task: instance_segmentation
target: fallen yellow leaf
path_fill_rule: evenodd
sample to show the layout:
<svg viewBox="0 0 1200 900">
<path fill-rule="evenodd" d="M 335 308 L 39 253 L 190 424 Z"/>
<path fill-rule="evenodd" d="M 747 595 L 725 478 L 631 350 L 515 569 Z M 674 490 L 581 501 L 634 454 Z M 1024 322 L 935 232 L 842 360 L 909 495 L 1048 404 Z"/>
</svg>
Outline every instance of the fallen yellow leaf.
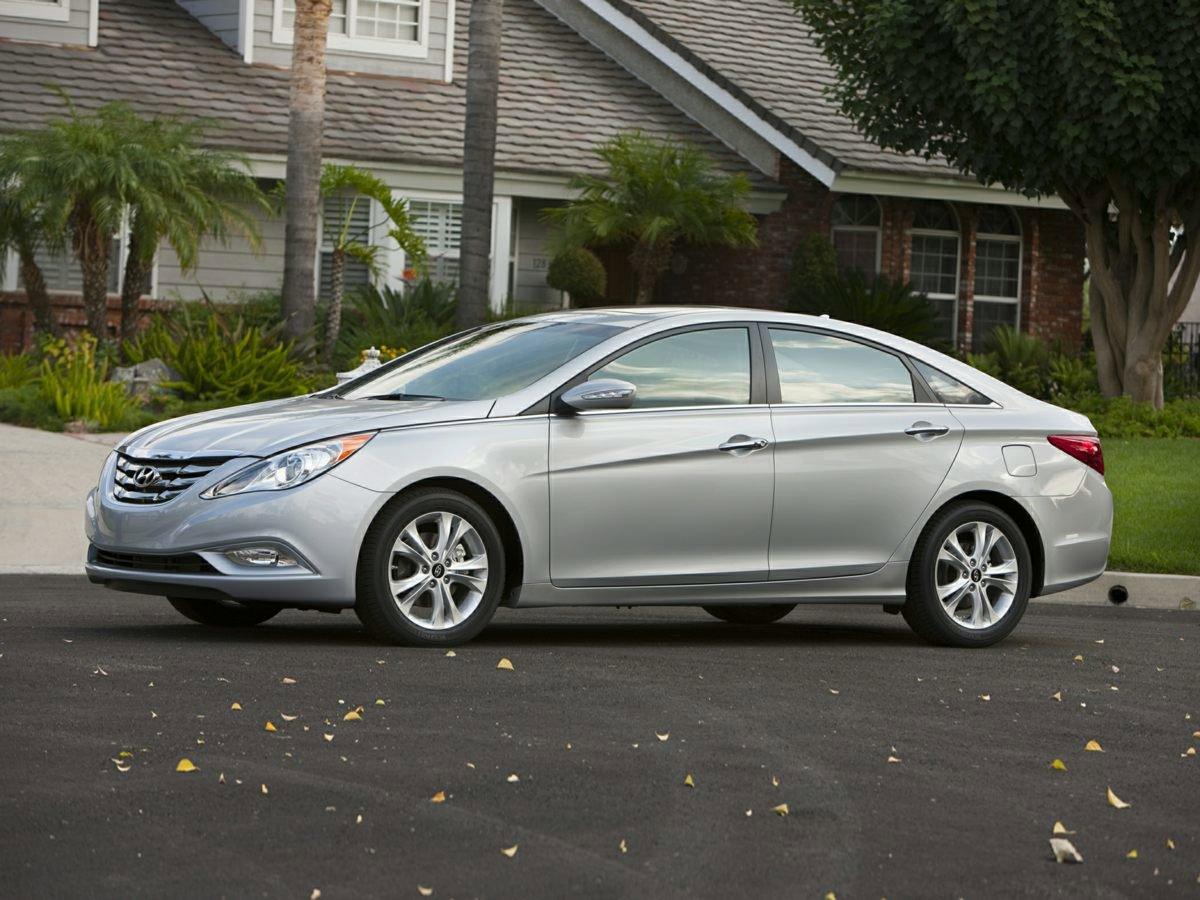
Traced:
<svg viewBox="0 0 1200 900">
<path fill-rule="evenodd" d="M 439 790 L 430 798 L 430 802 L 435 803 L 445 803 L 446 797 L 444 790 Z"/>
<path fill-rule="evenodd" d="M 514 667 L 511 661 L 507 658 L 501 658 L 496 667 L 497 669 L 513 671 Z"/>
<path fill-rule="evenodd" d="M 300 716 L 296 715 L 292 715 L 280 713 L 281 718 L 286 722 L 294 721 Z"/>
<path fill-rule="evenodd" d="M 289 677 L 284 677 L 280 680 L 282 684 L 295 684 L 297 683 L 296 679 Z"/>
<path fill-rule="evenodd" d="M 1058 691 L 1052 695 L 1052 699 L 1057 700 L 1055 701 L 1062 702 L 1062 692 Z"/>
<path fill-rule="evenodd" d="M 267 721 L 263 729 L 268 732 L 276 732 L 277 730 L 276 726 L 270 721 Z"/>
<path fill-rule="evenodd" d="M 1197 754 L 1196 748 L 1194 746 L 1189 748 L 1180 756 L 1189 757 L 1196 756 Z"/>
<path fill-rule="evenodd" d="M 665 733 L 659 733 L 655 732 L 656 736 L 660 742 L 664 742 L 668 740 L 670 736 L 669 732 Z"/>
<path fill-rule="evenodd" d="M 220 784 L 225 784 L 226 780 L 223 772 L 222 771 L 219 775 L 218 782 Z"/>
<path fill-rule="evenodd" d="M 626 839 L 621 839 L 619 845 L 619 849 L 622 854 L 628 853 L 628 847 Z"/>
<path fill-rule="evenodd" d="M 231 705 L 230 709 L 234 711 L 241 711 L 243 708 L 240 703 L 235 701 Z"/>
<path fill-rule="evenodd" d="M 509 783 L 514 783 L 519 782 L 520 779 L 518 774 L 512 773 L 507 776 L 506 781 Z"/>
<path fill-rule="evenodd" d="M 1081 655 L 1076 655 L 1073 659 L 1073 661 L 1078 662 L 1083 662 L 1085 658 Z"/>
<path fill-rule="evenodd" d="M 385 706 L 385 701 L 382 699 L 378 699 L 374 702 L 376 706 Z"/>
<path fill-rule="evenodd" d="M 264 782 L 260 785 L 261 793 L 266 796 L 269 792 L 267 787 Z"/>
<path fill-rule="evenodd" d="M 1065 838 L 1051 838 L 1050 842 L 1053 854 L 1057 863 L 1082 863 L 1083 859 L 1070 841 Z"/>
<path fill-rule="evenodd" d="M 361 717 L 360 713 L 356 710 L 352 710 L 343 715 L 343 721 L 361 721 Z"/>
<path fill-rule="evenodd" d="M 1099 752 L 1103 752 L 1103 747 L 1094 739 L 1088 741 L 1084 746 L 1085 751 Z"/>
<path fill-rule="evenodd" d="M 323 736 L 326 742 L 330 742 L 334 739 L 334 735 L 330 733 L 324 733 Z"/>
<path fill-rule="evenodd" d="M 1135 849 L 1131 849 L 1126 855 L 1126 859 L 1138 859 L 1138 851 Z"/>
<path fill-rule="evenodd" d="M 515 844 L 510 847 L 506 848 L 502 848 L 501 851 L 506 857 L 512 858 L 516 855 L 519 845 Z"/>
<path fill-rule="evenodd" d="M 1132 805 L 1118 798 L 1110 787 L 1107 787 L 1107 800 L 1110 805 L 1118 809 L 1124 809 L 1129 807 Z"/>
<path fill-rule="evenodd" d="M 444 657 L 451 658 L 456 657 L 457 653 L 453 650 L 447 650 Z"/>
<path fill-rule="evenodd" d="M 1055 758 L 1051 764 L 1051 768 L 1061 771 L 1067 771 L 1067 767 L 1065 763 L 1060 758 Z"/>
<path fill-rule="evenodd" d="M 771 808 L 773 809 L 771 810 L 782 817 L 789 815 L 788 803 L 783 803 Z"/>
<path fill-rule="evenodd" d="M 692 775 L 688 772 L 683 780 L 683 784 L 691 788 L 695 788 L 695 783 Z"/>
<path fill-rule="evenodd" d="M 1077 832 L 1067 829 L 1066 826 L 1060 821 L 1055 821 L 1052 831 L 1053 835 L 1067 835 L 1074 834 Z"/>
<path fill-rule="evenodd" d="M 990 701 L 991 697 L 990 694 L 978 694 L 978 699 L 985 702 Z"/>
<path fill-rule="evenodd" d="M 433 888 L 419 885 L 418 884 L 417 889 L 418 893 L 422 896 L 427 897 L 431 896 L 433 893 Z"/>
<path fill-rule="evenodd" d="M 1166 845 L 1167 849 L 1172 850 L 1176 849 L 1175 842 L 1170 838 L 1166 838 Z"/>
<path fill-rule="evenodd" d="M 778 776 L 772 775 L 771 782 L 774 787 L 779 787 L 780 783 Z"/>
<path fill-rule="evenodd" d="M 840 691 L 836 689 L 835 689 L 830 688 L 829 691 L 832 695 L 839 695 Z"/>
<path fill-rule="evenodd" d="M 898 757 L 894 755 L 889 755 L 887 758 L 887 763 L 896 764 L 901 763 L 902 760 Z"/>
<path fill-rule="evenodd" d="M 181 758 L 177 765 L 175 771 L 179 773 L 187 773 L 197 771 L 199 771 L 198 767 L 193 764 L 188 758 Z"/>
</svg>

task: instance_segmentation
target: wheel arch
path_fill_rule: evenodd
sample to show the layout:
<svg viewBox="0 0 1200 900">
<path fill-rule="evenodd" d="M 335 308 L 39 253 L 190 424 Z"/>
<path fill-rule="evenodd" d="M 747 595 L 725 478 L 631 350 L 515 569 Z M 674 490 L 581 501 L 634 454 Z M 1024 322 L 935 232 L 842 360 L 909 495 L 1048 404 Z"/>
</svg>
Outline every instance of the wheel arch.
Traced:
<svg viewBox="0 0 1200 900">
<path fill-rule="evenodd" d="M 1030 598 L 1039 596 L 1044 586 L 1045 566 L 1045 551 L 1041 535 L 1031 515 L 1016 499 L 997 491 L 981 490 L 972 490 L 954 496 L 944 501 L 926 521 L 930 520 L 948 506 L 965 501 L 977 501 L 986 503 L 996 507 L 1011 517 L 1020 529 L 1028 547 L 1033 565 L 1033 580 L 1030 594 Z"/>
<path fill-rule="evenodd" d="M 492 492 L 480 485 L 467 479 L 450 476 L 436 476 L 409 483 L 378 510 L 368 527 L 406 498 L 413 490 L 435 488 L 450 490 L 463 494 L 478 503 L 493 519 L 500 533 L 505 553 L 505 577 L 504 594 L 500 605 L 509 606 L 516 604 L 517 590 L 524 581 L 524 549 L 514 519 L 506 507 Z M 360 545 L 360 555 L 358 566 L 362 565 Z"/>
</svg>

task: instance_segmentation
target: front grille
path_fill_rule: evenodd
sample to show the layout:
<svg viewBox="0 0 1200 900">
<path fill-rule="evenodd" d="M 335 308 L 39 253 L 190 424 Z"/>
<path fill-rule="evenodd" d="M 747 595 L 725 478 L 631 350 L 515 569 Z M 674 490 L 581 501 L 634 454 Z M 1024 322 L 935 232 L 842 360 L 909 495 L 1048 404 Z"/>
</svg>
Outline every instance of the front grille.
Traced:
<svg viewBox="0 0 1200 900">
<path fill-rule="evenodd" d="M 233 457 L 198 457 L 177 460 L 137 458 L 118 453 L 113 494 L 117 501 L 135 504 L 156 504 L 166 502 L 178 496 L 199 480 Z"/>
<path fill-rule="evenodd" d="M 94 548 L 93 559 L 95 563 L 108 567 L 147 572 L 201 574 L 220 574 L 217 570 L 202 557 L 195 553 L 173 554 L 148 554 L 117 552 Z"/>
</svg>

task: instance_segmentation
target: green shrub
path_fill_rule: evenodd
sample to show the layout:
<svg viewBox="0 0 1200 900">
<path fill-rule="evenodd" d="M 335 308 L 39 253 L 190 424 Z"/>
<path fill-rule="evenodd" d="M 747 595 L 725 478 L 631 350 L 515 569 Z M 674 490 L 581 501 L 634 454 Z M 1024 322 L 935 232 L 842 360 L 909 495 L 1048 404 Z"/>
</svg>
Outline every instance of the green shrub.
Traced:
<svg viewBox="0 0 1200 900">
<path fill-rule="evenodd" d="M 1200 437 L 1200 399 L 1183 399 L 1166 402 L 1162 410 L 1155 410 L 1151 404 L 1137 404 L 1126 398 L 1105 399 L 1095 395 L 1078 399 L 1070 404 L 1070 408 L 1087 415 L 1102 438 L 1171 437 Z"/>
<path fill-rule="evenodd" d="M 562 250 L 551 260 L 547 272 L 547 283 L 550 287 L 567 292 L 571 297 L 573 302 L 577 300 L 584 303 L 596 303 L 604 300 L 607 288 L 607 276 L 603 264 L 595 254 L 586 248 L 575 247 Z"/>
<path fill-rule="evenodd" d="M 788 305 L 798 311 L 808 311 L 824 302 L 824 297 L 830 285 L 838 281 L 840 274 L 836 251 L 831 241 L 822 234 L 812 233 L 802 240 L 794 252 L 789 276 L 788 293 Z"/>
<path fill-rule="evenodd" d="M 388 347 L 400 352 L 406 352 L 450 334 L 453 330 L 456 301 L 454 286 L 424 278 L 400 290 L 365 287 L 356 291 L 347 298 L 335 359 L 339 371 L 352 368 L 361 362 L 361 352 L 369 347 Z"/>
<path fill-rule="evenodd" d="M 938 331 L 935 308 L 923 294 L 914 293 L 910 285 L 881 276 L 870 281 L 858 270 L 849 270 L 830 278 L 811 282 L 806 290 L 793 296 L 793 311 L 816 315 L 827 314 L 834 318 L 882 330 L 911 340 L 928 344 L 935 341 Z"/>
<path fill-rule="evenodd" d="M 266 330 L 249 326 L 237 311 L 225 312 L 209 307 L 196 316 L 192 307 L 182 306 L 168 315 L 159 315 L 142 334 L 125 345 L 125 355 L 133 363 L 159 357 L 180 375 L 179 380 L 163 385 L 186 400 L 213 400 L 225 405 L 250 403 L 305 393 L 306 387 L 299 363 L 292 357 L 290 346 L 279 342 L 276 336 L 279 326 Z"/>
<path fill-rule="evenodd" d="M 36 358 L 31 354 L 18 354 L 14 355 L 0 355 L 0 389 L 7 388 L 18 388 L 33 382 L 38 376 L 38 366 Z"/>
<path fill-rule="evenodd" d="M 92 427 L 103 431 L 121 428 L 136 408 L 136 403 L 126 392 L 124 385 L 107 381 L 108 361 L 95 359 L 95 339 L 86 335 L 75 347 L 55 358 L 48 358 L 43 361 L 40 382 L 41 394 L 64 421 L 82 420 Z"/>
<path fill-rule="evenodd" d="M 53 431 L 60 431 L 64 423 L 64 419 L 42 393 L 41 386 L 34 381 L 21 386 L 0 388 L 0 420 L 10 424 Z"/>
</svg>

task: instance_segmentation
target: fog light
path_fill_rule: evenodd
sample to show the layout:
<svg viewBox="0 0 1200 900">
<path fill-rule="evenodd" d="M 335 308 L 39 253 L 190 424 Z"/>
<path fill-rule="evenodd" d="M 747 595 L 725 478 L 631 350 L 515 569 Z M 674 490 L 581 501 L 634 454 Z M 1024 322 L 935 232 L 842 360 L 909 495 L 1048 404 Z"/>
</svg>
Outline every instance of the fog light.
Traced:
<svg viewBox="0 0 1200 900">
<path fill-rule="evenodd" d="M 236 564 L 258 568 L 279 568 L 300 567 L 301 563 L 294 556 L 279 548 L 264 546 L 252 546 L 234 549 L 225 552 L 226 557 Z"/>
</svg>

